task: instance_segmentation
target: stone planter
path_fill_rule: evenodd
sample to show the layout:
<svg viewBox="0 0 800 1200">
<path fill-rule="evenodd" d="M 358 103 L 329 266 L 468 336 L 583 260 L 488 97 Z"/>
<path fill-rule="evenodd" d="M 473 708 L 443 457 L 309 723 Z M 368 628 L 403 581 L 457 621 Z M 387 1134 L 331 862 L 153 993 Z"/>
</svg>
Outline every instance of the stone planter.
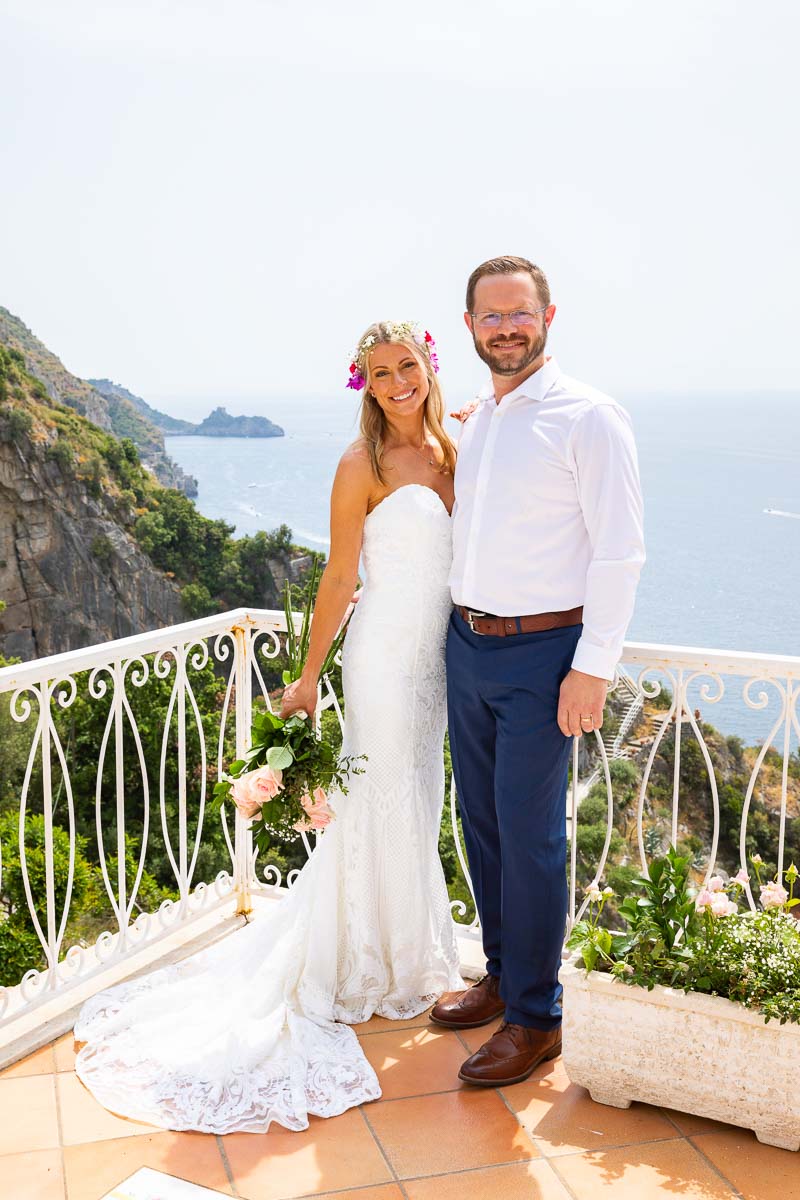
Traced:
<svg viewBox="0 0 800 1200">
<path fill-rule="evenodd" d="M 564 961 L 559 975 L 564 988 L 563 1061 L 569 1080 L 588 1089 L 593 1101 L 627 1109 L 633 1100 L 663 1106 L 752 1129 L 760 1142 L 792 1150 L 800 1149 L 800 1101 L 796 1087 L 800 1076 L 800 1024 L 780 1024 L 727 999 L 657 986 L 651 991 L 619 982 L 608 974 L 585 972 L 581 959 Z"/>
</svg>

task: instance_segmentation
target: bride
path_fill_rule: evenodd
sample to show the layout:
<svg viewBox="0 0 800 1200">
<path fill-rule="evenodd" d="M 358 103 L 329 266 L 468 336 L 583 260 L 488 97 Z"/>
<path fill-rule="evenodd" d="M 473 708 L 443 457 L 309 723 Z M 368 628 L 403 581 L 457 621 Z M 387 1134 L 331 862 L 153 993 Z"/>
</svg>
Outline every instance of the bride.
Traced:
<svg viewBox="0 0 800 1200">
<path fill-rule="evenodd" d="M 348 795 L 331 795 L 335 816 L 288 895 L 244 928 L 187 960 L 103 991 L 84 1004 L 75 1028 L 78 1076 L 104 1106 L 127 1117 L 176 1130 L 265 1132 L 273 1120 L 293 1131 L 307 1128 L 309 1115 L 328 1117 L 380 1096 L 377 1079 L 350 1027 L 376 1014 L 393 1019 L 411 1018 L 428 1008 L 443 992 L 461 988 L 449 903 L 437 847 L 442 804 L 445 715 L 444 645 L 451 604 L 448 585 L 455 450 L 442 425 L 443 408 L 434 343 L 427 332 L 410 322 L 371 325 L 358 344 L 347 386 L 362 390 L 361 435 L 339 462 L 331 494 L 331 554 L 319 587 L 306 670 L 284 693 L 282 715 L 316 706 L 319 668 L 349 605 L 362 556 L 366 582 L 348 629 L 343 655 L 345 711 L 343 754 L 366 755 L 364 773 L 351 778 Z"/>
</svg>

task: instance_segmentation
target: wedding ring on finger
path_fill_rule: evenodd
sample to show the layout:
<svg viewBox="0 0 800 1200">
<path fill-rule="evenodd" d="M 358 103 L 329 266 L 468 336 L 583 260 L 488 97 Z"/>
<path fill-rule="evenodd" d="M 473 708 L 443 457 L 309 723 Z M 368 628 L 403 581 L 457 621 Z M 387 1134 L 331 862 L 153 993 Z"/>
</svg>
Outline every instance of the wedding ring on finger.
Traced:
<svg viewBox="0 0 800 1200">
<path fill-rule="evenodd" d="M 588 723 L 589 730 L 593 729 L 594 720 L 592 715 L 581 715 L 580 718 L 580 722 L 582 726 Z"/>
</svg>

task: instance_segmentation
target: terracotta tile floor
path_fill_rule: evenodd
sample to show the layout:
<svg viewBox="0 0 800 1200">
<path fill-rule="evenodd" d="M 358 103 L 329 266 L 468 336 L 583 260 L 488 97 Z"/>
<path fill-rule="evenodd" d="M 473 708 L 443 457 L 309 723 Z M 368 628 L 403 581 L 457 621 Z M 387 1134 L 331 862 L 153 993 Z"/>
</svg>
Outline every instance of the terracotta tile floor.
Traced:
<svg viewBox="0 0 800 1200">
<path fill-rule="evenodd" d="M 425 1015 L 407 1024 L 375 1020 L 357 1029 L 367 1056 L 381 1078 L 382 1100 L 328 1121 L 313 1119 L 308 1131 L 293 1134 L 276 1127 L 265 1137 L 243 1134 L 218 1138 L 201 1134 L 165 1132 L 119 1118 L 104 1111 L 75 1078 L 70 1035 L 0 1073 L 0 1200 L 96 1200 L 144 1165 L 244 1200 L 294 1200 L 299 1197 L 334 1196 L 341 1200 L 616 1200 L 651 1200 L 672 1196 L 687 1200 L 784 1200 L 800 1196 L 800 1155 L 760 1145 L 750 1132 L 642 1104 L 625 1111 L 594 1104 L 583 1089 L 570 1084 L 559 1060 L 541 1066 L 527 1082 L 501 1090 L 464 1088 L 457 1079 L 458 1064 L 487 1036 L 482 1029 L 459 1035 L 430 1026 Z"/>
</svg>

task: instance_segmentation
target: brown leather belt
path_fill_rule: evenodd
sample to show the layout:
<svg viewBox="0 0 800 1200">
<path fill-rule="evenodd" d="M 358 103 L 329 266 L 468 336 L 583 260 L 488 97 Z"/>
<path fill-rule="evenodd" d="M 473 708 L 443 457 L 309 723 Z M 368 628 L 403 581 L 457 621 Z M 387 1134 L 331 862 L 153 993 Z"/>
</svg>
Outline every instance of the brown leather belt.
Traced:
<svg viewBox="0 0 800 1200">
<path fill-rule="evenodd" d="M 504 637 L 522 633 L 539 632 L 578 624 L 582 622 L 583 606 L 578 606 L 569 610 L 512 617 L 503 617 L 485 613 L 458 605 L 455 609 L 475 634 Z"/>
</svg>

